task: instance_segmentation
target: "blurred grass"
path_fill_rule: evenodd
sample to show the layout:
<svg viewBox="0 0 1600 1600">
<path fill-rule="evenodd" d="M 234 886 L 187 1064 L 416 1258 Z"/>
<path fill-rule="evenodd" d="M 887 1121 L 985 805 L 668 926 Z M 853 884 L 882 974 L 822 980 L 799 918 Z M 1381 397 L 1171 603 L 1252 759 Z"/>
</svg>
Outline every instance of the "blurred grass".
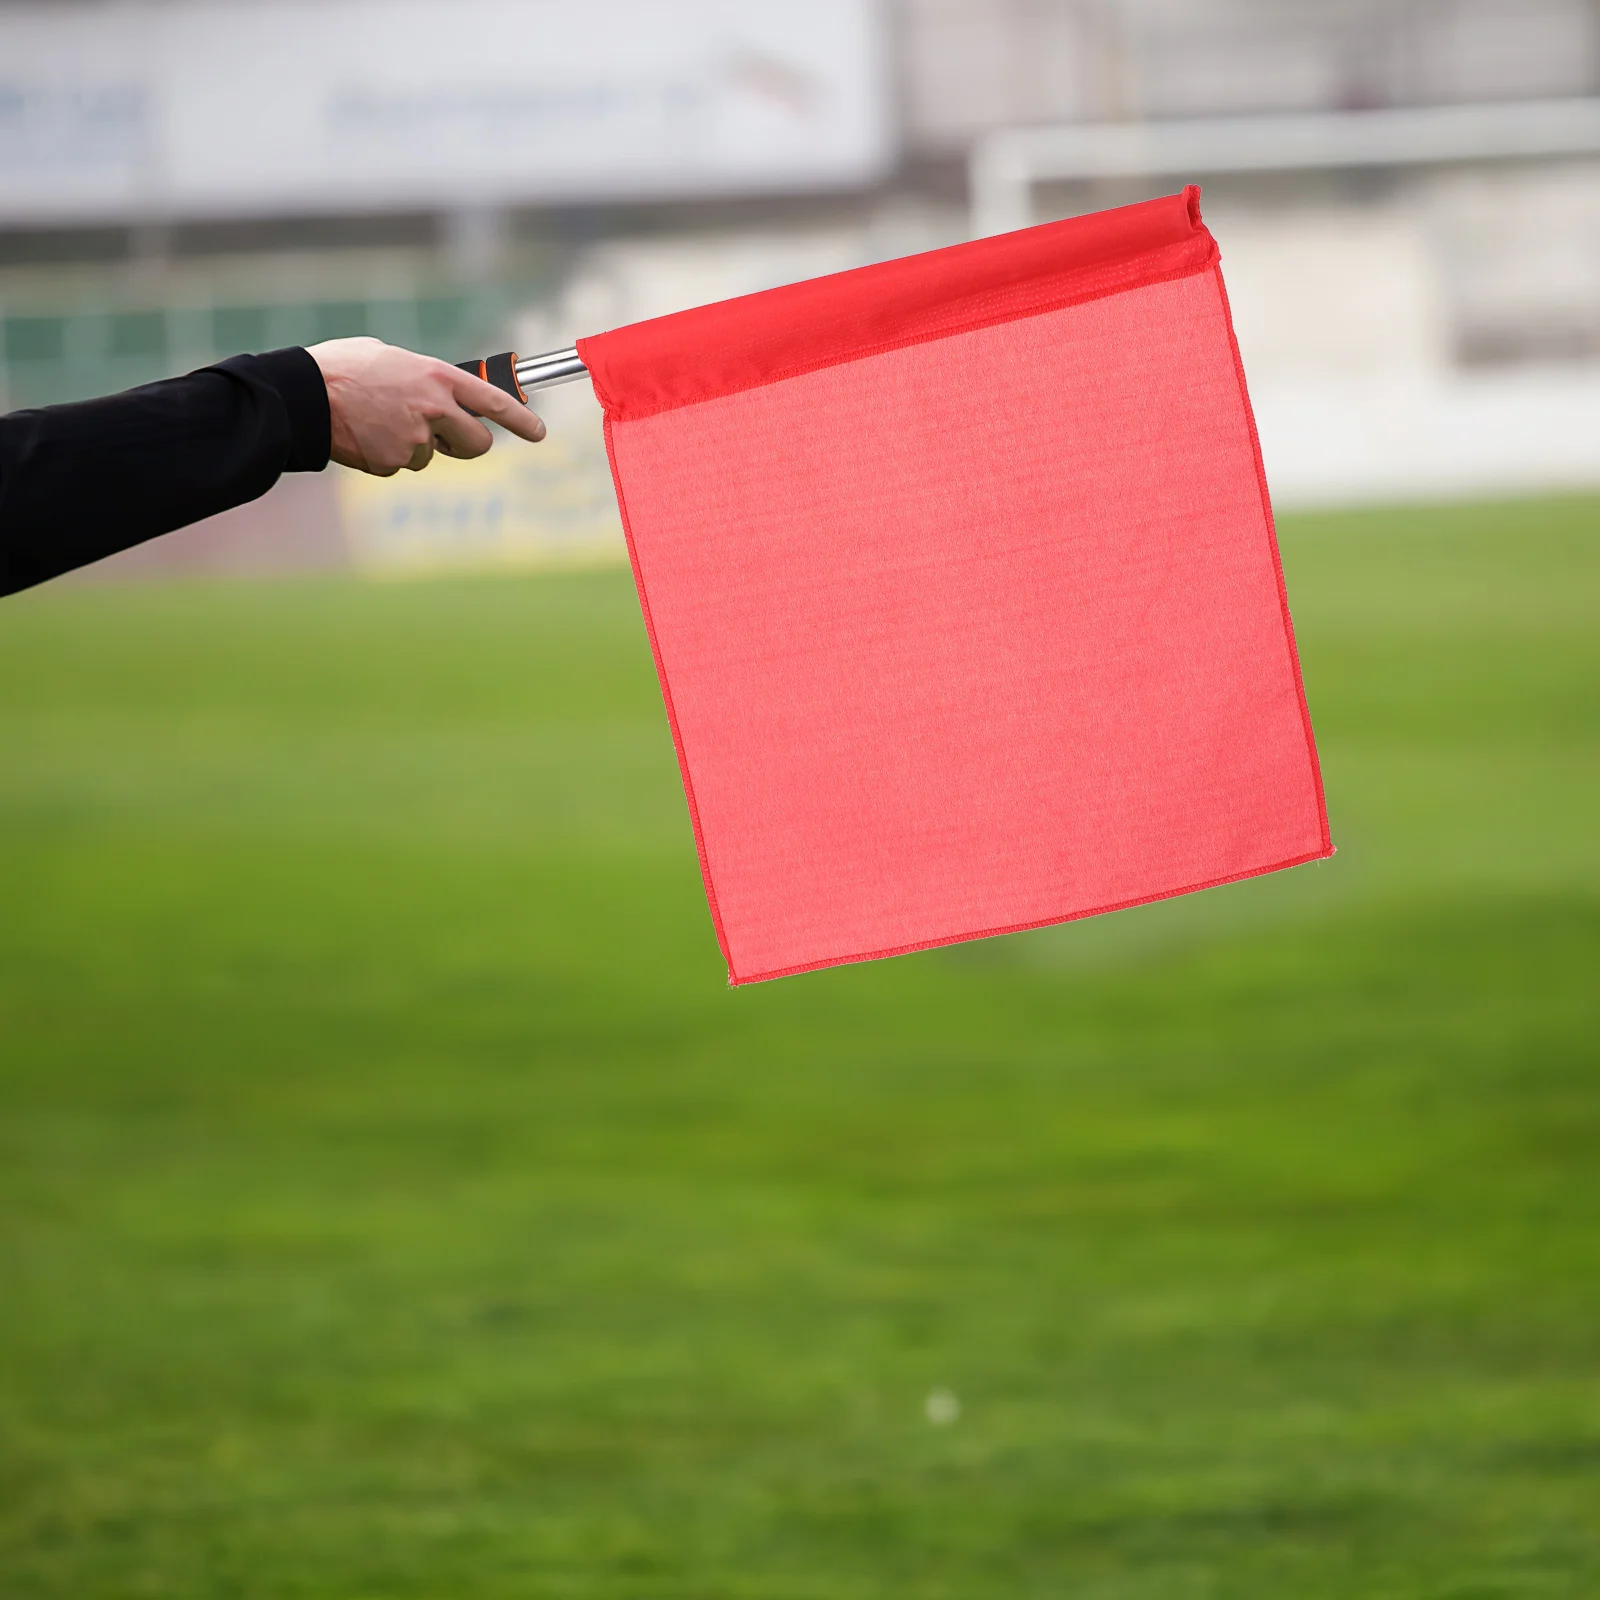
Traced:
<svg viewBox="0 0 1600 1600">
<path fill-rule="evenodd" d="M 19 1596 L 1209 1597 L 1590 1595 L 1600 1591 L 1600 842 L 1600 502 L 1568 501 L 1291 520 L 1283 542 L 1340 855 L 1325 865 L 1058 930 L 733 992 L 724 988 L 637 611 L 623 574 L 376 588 L 342 584 L 53 588 L 0 606 L 0 1594 Z M 960 1395 L 960 1421 L 935 1429 L 922 1403 L 936 1385 Z"/>
</svg>

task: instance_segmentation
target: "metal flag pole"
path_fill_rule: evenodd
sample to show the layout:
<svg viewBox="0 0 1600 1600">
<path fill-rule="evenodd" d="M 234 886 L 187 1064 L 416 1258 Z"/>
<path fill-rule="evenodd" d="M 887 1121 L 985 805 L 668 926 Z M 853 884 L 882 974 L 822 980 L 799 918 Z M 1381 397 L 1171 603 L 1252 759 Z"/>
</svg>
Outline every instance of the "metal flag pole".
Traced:
<svg viewBox="0 0 1600 1600">
<path fill-rule="evenodd" d="M 513 368 L 517 383 L 525 393 L 578 380 L 587 376 L 587 368 L 573 347 L 525 358 L 513 358 Z"/>
</svg>

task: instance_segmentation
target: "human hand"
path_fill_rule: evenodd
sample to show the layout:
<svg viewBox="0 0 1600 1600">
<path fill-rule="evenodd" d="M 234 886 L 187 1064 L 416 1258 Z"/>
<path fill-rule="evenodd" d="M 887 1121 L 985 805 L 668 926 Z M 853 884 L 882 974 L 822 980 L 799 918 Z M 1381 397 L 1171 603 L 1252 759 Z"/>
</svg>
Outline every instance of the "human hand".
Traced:
<svg viewBox="0 0 1600 1600">
<path fill-rule="evenodd" d="M 308 348 L 324 376 L 328 392 L 332 429 L 332 460 L 377 476 L 391 476 L 402 468 L 421 471 L 436 451 L 459 458 L 477 457 L 491 449 L 492 433 L 467 410 L 487 416 L 530 443 L 545 438 L 543 421 L 502 390 L 442 360 L 423 356 L 369 337 L 331 340 Z"/>
</svg>

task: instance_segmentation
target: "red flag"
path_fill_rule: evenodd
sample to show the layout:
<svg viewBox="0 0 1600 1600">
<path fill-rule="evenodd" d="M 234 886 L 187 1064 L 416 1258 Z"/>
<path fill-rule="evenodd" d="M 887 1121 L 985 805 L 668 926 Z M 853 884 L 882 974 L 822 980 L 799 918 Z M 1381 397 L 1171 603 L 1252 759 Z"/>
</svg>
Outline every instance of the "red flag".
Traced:
<svg viewBox="0 0 1600 1600">
<path fill-rule="evenodd" d="M 734 984 L 1081 917 L 1295 865 L 1332 852 L 1258 444 L 1214 245 L 1191 188 L 1185 194 L 844 273 L 623 328 L 579 344 L 603 407 L 614 478 L 720 944 Z"/>
</svg>

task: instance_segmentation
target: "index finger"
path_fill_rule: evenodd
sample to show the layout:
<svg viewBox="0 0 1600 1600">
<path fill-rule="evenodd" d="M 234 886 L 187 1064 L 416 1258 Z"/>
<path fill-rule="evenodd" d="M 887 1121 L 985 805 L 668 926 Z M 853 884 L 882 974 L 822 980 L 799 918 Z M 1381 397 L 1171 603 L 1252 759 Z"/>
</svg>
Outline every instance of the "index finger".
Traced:
<svg viewBox="0 0 1600 1600">
<path fill-rule="evenodd" d="M 459 404 L 491 419 L 528 442 L 539 442 L 545 437 L 546 429 L 541 419 L 513 397 L 483 379 L 441 362 L 451 379 L 453 395 Z"/>
</svg>

